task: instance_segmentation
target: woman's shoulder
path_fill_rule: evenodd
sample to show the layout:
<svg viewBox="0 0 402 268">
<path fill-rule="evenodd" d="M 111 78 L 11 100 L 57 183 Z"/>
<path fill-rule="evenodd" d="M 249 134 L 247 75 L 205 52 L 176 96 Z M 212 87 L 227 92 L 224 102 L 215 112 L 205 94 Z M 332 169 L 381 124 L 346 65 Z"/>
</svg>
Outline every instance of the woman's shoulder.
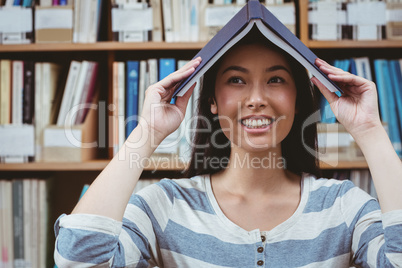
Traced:
<svg viewBox="0 0 402 268">
<path fill-rule="evenodd" d="M 137 195 L 150 198 L 155 198 L 155 195 L 159 195 L 163 192 L 169 199 L 173 199 L 173 197 L 182 197 L 185 195 L 203 192 L 207 191 L 206 190 L 206 184 L 205 180 L 209 178 L 209 175 L 200 175 L 189 178 L 163 178 L 158 182 L 148 186 L 144 188 L 137 192 Z"/>
<path fill-rule="evenodd" d="M 306 174 L 304 177 L 304 183 L 308 185 L 309 195 L 309 204 L 325 204 L 328 206 L 337 204 L 342 205 L 355 205 L 356 207 L 360 207 L 374 198 L 366 192 L 358 187 L 354 185 L 352 181 L 345 179 L 346 180 L 341 180 L 330 178 L 318 178 L 312 175 Z"/>
</svg>

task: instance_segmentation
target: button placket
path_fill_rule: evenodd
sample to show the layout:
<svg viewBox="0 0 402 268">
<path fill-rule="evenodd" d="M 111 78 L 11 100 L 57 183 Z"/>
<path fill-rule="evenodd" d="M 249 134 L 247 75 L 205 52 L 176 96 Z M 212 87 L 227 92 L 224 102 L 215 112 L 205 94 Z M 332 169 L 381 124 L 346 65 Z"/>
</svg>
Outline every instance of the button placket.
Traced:
<svg viewBox="0 0 402 268">
<path fill-rule="evenodd" d="M 262 242 L 258 242 L 257 244 L 256 242 L 256 267 L 260 267 L 264 266 L 265 260 L 265 256 L 264 252 L 265 250 L 264 248 L 264 244 Z"/>
</svg>

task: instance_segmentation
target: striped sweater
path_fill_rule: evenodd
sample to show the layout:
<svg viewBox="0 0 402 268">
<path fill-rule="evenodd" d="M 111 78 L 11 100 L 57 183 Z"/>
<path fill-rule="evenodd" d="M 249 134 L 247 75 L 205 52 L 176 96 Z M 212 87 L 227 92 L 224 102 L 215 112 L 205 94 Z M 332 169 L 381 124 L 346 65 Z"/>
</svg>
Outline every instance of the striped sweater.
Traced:
<svg viewBox="0 0 402 268">
<path fill-rule="evenodd" d="M 352 265 L 359 267 L 402 267 L 402 209 L 382 214 L 377 201 L 349 181 L 318 179 L 305 174 L 302 180 L 301 200 L 297 209 L 291 217 L 270 231 L 256 230 L 246 231 L 229 220 L 222 212 L 213 194 L 209 175 L 196 176 L 190 179 L 163 179 L 158 183 L 147 187 L 131 197 L 122 222 L 100 216 L 83 214 L 61 215 L 55 224 L 56 241 L 55 260 L 58 267 L 88 267 L 101 264 L 100 267 L 258 267 L 348 267 Z"/>
</svg>

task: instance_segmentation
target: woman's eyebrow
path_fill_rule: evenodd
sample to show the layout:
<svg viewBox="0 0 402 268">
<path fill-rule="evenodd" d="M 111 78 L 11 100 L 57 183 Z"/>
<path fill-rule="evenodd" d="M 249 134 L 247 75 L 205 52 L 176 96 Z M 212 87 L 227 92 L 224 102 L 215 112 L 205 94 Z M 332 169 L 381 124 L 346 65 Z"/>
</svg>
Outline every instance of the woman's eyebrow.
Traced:
<svg viewBox="0 0 402 268">
<path fill-rule="evenodd" d="M 282 65 L 275 65 L 273 66 L 272 66 L 266 69 L 265 71 L 267 72 L 271 72 L 279 70 L 284 70 L 290 74 L 291 74 L 290 70 L 284 66 Z"/>
<path fill-rule="evenodd" d="M 233 65 L 235 66 L 230 66 L 225 69 L 222 73 L 223 75 L 226 72 L 231 70 L 238 71 L 246 73 L 249 73 L 249 70 L 245 68 L 240 66 L 237 66 Z"/>
</svg>

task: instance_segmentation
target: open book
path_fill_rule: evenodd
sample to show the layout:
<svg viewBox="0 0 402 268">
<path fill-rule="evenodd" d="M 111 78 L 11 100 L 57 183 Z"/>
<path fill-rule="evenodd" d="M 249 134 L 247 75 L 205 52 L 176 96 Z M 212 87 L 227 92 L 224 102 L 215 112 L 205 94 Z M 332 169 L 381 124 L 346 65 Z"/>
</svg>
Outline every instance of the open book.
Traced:
<svg viewBox="0 0 402 268">
<path fill-rule="evenodd" d="M 308 48 L 284 25 L 264 6 L 257 0 L 250 0 L 198 53 L 194 58 L 201 57 L 202 61 L 193 74 L 182 82 L 174 92 L 173 97 L 182 96 L 219 58 L 246 35 L 255 25 L 264 36 L 274 44 L 286 52 L 294 58 L 314 75 L 322 83 L 332 92 L 340 91 L 342 94 L 342 90 L 320 70 L 314 63 L 317 57 L 312 51 Z"/>
</svg>

